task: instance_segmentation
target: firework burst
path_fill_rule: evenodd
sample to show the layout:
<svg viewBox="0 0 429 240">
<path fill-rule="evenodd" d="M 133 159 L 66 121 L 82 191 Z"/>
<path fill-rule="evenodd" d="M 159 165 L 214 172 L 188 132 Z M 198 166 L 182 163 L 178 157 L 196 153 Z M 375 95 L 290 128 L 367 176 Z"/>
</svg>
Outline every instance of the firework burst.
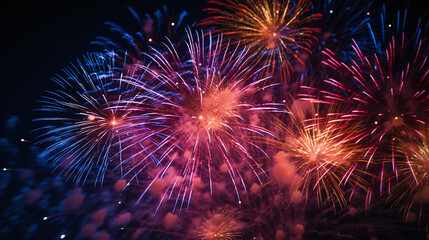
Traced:
<svg viewBox="0 0 429 240">
<path fill-rule="evenodd" d="M 335 114 L 325 113 L 316 106 L 312 104 L 307 104 L 304 102 L 295 102 L 289 114 L 292 124 L 291 126 L 281 122 L 279 135 L 282 135 L 281 141 L 273 140 L 272 144 L 281 151 L 276 158 L 277 161 L 286 162 L 290 165 L 298 175 L 294 181 L 290 182 L 292 189 L 291 197 L 298 191 L 307 197 L 314 190 L 320 203 L 322 202 L 324 197 L 338 202 L 342 207 L 347 203 L 340 185 L 348 183 L 353 187 L 359 186 L 364 188 L 364 181 L 353 173 L 359 161 L 361 151 L 354 142 L 355 138 L 354 133 L 360 127 L 336 122 Z M 276 173 L 279 167 L 278 164 L 273 167 L 273 178 L 278 180 L 284 177 L 291 179 L 288 174 L 283 174 Z"/>
<path fill-rule="evenodd" d="M 374 167 L 381 169 L 376 170 L 380 175 L 381 183 L 385 175 L 385 168 L 384 159 L 391 159 L 392 173 L 398 177 L 395 158 L 397 139 L 402 138 L 412 140 L 423 136 L 421 131 L 426 128 L 426 121 L 429 109 L 429 96 L 427 91 L 428 81 L 427 43 L 423 40 L 406 42 L 403 34 L 399 37 L 392 37 L 388 48 L 382 53 L 363 52 L 355 41 L 353 47 L 357 57 L 351 65 L 339 60 L 336 55 L 328 50 L 324 52 L 329 59 L 324 63 L 337 73 L 337 78 L 329 78 L 323 82 L 330 85 L 330 91 L 318 90 L 319 96 L 302 94 L 304 99 L 343 106 L 343 110 L 338 113 L 338 121 L 351 122 L 362 126 L 362 131 L 356 133 L 356 143 L 367 149 L 364 155 L 367 169 L 372 162 L 381 163 Z"/>
<path fill-rule="evenodd" d="M 240 231 L 243 227 L 239 220 L 238 213 L 236 210 L 225 210 L 220 213 L 211 213 L 208 217 L 203 219 L 201 224 L 197 228 L 196 234 L 198 237 L 198 239 L 211 240 L 230 240 L 235 239 L 241 236 Z"/>
<path fill-rule="evenodd" d="M 428 130 L 426 130 L 424 136 L 425 136 L 422 140 L 414 141 L 413 142 L 400 140 L 399 149 L 401 161 L 397 161 L 397 171 L 399 178 L 395 183 L 395 181 L 388 197 L 393 206 L 400 206 L 400 211 L 404 211 L 404 218 L 406 219 L 411 210 L 414 210 L 412 205 L 417 205 L 418 207 L 417 211 L 420 212 L 420 217 L 422 216 L 423 208 L 429 204 L 429 147 Z"/>
<path fill-rule="evenodd" d="M 220 8 L 209 8 L 205 10 L 213 15 L 199 23 L 202 25 L 211 26 L 215 26 L 214 32 L 221 32 L 227 37 L 236 42 L 240 42 L 247 46 L 252 46 L 253 50 L 257 55 L 259 61 L 271 66 L 266 70 L 271 74 L 276 71 L 280 73 L 284 81 L 289 81 L 289 75 L 292 70 L 292 66 L 296 63 L 304 65 L 299 53 L 310 52 L 311 43 L 315 40 L 314 34 L 320 30 L 308 25 L 320 18 L 321 14 L 309 14 L 309 9 L 311 2 L 306 0 L 300 1 L 295 5 L 292 1 L 286 1 L 250 0 L 244 1 L 234 0 L 220 1 L 214 0 L 208 2 L 217 5 Z"/>
<path fill-rule="evenodd" d="M 52 79 L 60 89 L 47 92 L 46 96 L 40 102 L 44 105 L 38 110 L 43 116 L 34 121 L 45 125 L 35 131 L 40 133 L 38 144 L 46 146 L 44 153 L 45 157 L 64 173 L 70 176 L 77 182 L 84 182 L 93 169 L 97 171 L 95 183 L 103 181 L 104 175 L 112 160 L 122 171 L 122 137 L 131 133 L 122 127 L 126 125 L 128 113 L 115 108 L 115 102 L 133 96 L 133 88 L 117 80 L 128 74 L 133 75 L 133 72 L 123 72 L 122 68 L 117 66 L 115 61 L 116 57 L 113 53 L 107 54 L 94 53 L 83 56 L 83 61 L 78 60 L 78 64 L 63 69 L 64 76 L 58 75 Z"/>
<path fill-rule="evenodd" d="M 140 80 L 126 80 L 127 84 L 136 86 L 142 94 L 137 99 L 152 99 L 154 103 L 151 111 L 135 118 L 137 125 L 142 116 L 160 123 L 153 130 L 157 139 L 157 147 L 149 154 L 157 158 L 156 166 L 149 166 L 145 157 L 135 168 L 151 169 L 144 172 L 154 172 L 142 197 L 155 185 L 161 184 L 163 192 L 160 203 L 175 196 L 175 209 L 182 209 L 183 203 L 190 202 L 192 194 L 200 188 L 208 185 L 212 194 L 214 181 L 219 178 L 224 178 L 229 175 L 237 194 L 238 202 L 241 202 L 239 193 L 246 190 L 245 182 L 248 176 L 241 176 L 241 169 L 249 167 L 261 183 L 265 173 L 257 159 L 251 155 L 253 150 L 265 153 L 252 140 L 252 135 L 271 136 L 270 132 L 248 120 L 249 114 L 262 114 L 272 111 L 280 111 L 277 104 L 254 104 L 253 95 L 263 89 L 261 85 L 267 78 L 260 78 L 262 69 L 258 69 L 251 64 L 252 56 L 247 48 L 238 52 L 238 46 L 231 47 L 228 43 L 223 43 L 221 35 L 217 38 L 207 37 L 193 37 L 189 31 L 186 51 L 188 55 L 182 60 L 172 45 L 168 46 L 168 55 L 159 52 L 149 55 L 153 63 L 141 66 L 148 81 L 159 87 L 158 91 L 152 91 Z M 141 109 L 141 100 L 123 102 L 126 108 L 136 113 L 147 108 Z M 134 142 L 141 142 L 134 138 Z"/>
</svg>

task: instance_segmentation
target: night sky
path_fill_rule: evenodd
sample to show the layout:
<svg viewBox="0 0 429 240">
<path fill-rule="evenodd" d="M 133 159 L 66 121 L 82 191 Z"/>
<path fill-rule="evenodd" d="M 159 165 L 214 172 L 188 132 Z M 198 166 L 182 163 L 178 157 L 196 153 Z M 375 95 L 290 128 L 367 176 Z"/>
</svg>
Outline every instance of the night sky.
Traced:
<svg viewBox="0 0 429 240">
<path fill-rule="evenodd" d="M 130 16 L 127 7 L 131 6 L 141 12 L 151 12 L 166 5 L 173 9 L 190 11 L 190 17 L 196 21 L 206 16 L 202 9 L 207 6 L 205 1 L 169 1 L 165 0 L 155 1 L 142 0 L 142 1 L 50 1 L 39 2 L 18 0 L 4 2 L 1 9 L 1 61 L 2 82 L 1 93 L 1 104 L 2 114 L 1 123 L 5 123 L 5 116 L 18 115 L 22 117 L 26 131 L 30 130 L 32 116 L 31 111 L 37 106 L 36 102 L 48 86 L 50 78 L 56 73 L 60 72 L 63 67 L 83 54 L 96 49 L 90 43 L 98 36 L 108 34 L 108 27 L 104 25 L 105 20 L 120 24 L 126 24 L 133 20 Z M 379 5 L 383 2 L 391 2 L 393 6 L 400 8 L 409 5 L 409 18 L 414 18 L 426 12 L 429 6 L 429 2 L 421 0 L 411 0 L 408 5 L 402 1 L 389 1 L 375 1 L 375 5 Z"/>
<path fill-rule="evenodd" d="M 82 55 L 96 49 L 89 43 L 95 40 L 96 36 L 105 35 L 109 31 L 104 22 L 109 21 L 124 25 L 133 21 L 128 10 L 129 5 L 141 13 L 152 12 L 166 4 L 171 9 L 177 9 L 177 13 L 186 9 L 195 21 L 201 18 L 204 14 L 201 10 L 205 5 L 204 1 L 141 1 L 45 1 L 41 2 L 27 1 L 8 1 L 2 4 L 1 11 L 1 72 L 3 72 L 1 92 L 2 126 L 6 116 L 17 115 L 22 117 L 26 131 L 30 130 L 31 120 L 34 117 L 31 112 L 37 106 L 36 102 L 48 86 L 50 78 L 56 73 L 60 72 L 62 68 Z"/>
<path fill-rule="evenodd" d="M 0 11 L 0 53 L 1 57 L 0 72 L 1 89 L 0 96 L 1 109 L 0 120 L 0 138 L 8 137 L 16 141 L 22 138 L 31 141 L 25 145 L 16 147 L 23 152 L 19 156 L 17 161 L 9 166 L 17 169 L 31 169 L 33 163 L 31 159 L 32 143 L 35 137 L 33 130 L 34 109 L 38 106 L 37 101 L 50 86 L 50 80 L 56 73 L 60 73 L 62 68 L 88 52 L 99 50 L 99 47 L 89 44 L 98 36 L 105 36 L 109 34 L 109 29 L 103 22 L 108 21 L 124 26 L 134 21 L 129 14 L 128 7 L 132 7 L 140 13 L 151 13 L 165 5 L 177 12 L 184 10 L 189 11 L 189 17 L 196 22 L 206 17 L 206 13 L 201 10 L 208 6 L 204 0 L 191 1 L 163 0 L 150 1 L 146 0 L 104 1 L 26 1 L 16 0 L 1 4 Z M 429 12 L 429 0 L 410 0 L 408 5 L 399 0 L 392 3 L 393 9 L 408 6 L 409 11 L 408 16 L 412 22 L 418 17 Z M 32 187 L 45 180 L 43 178 L 53 178 L 54 174 L 48 171 L 48 167 L 35 167 L 33 172 L 37 172 L 38 177 L 32 180 Z M 12 135 L 6 125 L 11 116 L 18 116 L 21 121 Z M 409 225 L 400 225 L 404 229 L 399 239 L 405 239 L 408 234 L 414 232 L 413 228 Z M 385 205 L 380 211 L 372 214 L 385 214 L 387 218 L 394 218 L 396 214 L 389 212 Z M 52 230 L 46 239 L 57 239 L 63 233 L 58 230 Z M 8 192 L 11 198 L 7 200 L 12 202 L 15 195 L 21 194 L 25 190 L 16 189 Z M 64 188 L 68 188 L 67 193 L 73 195 L 74 187 L 72 183 L 67 182 Z M 33 213 L 40 220 L 44 216 L 36 209 L 24 209 Z M 390 0 L 375 1 L 374 9 Z M 154 236 L 142 239 L 172 239 Z M 0 160 L 1 167 L 10 165 L 4 160 Z M 424 234 L 420 232 L 415 235 L 421 238 Z M 113 233 L 111 239 L 121 234 Z M 381 219 L 378 223 L 381 227 L 384 223 Z M 17 188 L 25 185 L 16 183 Z M 9 239 L 16 239 L 12 233 Z M 79 222 L 78 216 L 72 221 Z M 1 206 L 9 206 L 4 201 Z M 62 226 L 60 221 L 55 226 Z M 94 200 L 94 204 L 107 204 L 99 203 Z M 1 154 L 7 152 L 3 148 Z M 92 195 L 85 196 L 90 199 Z M 110 196 L 108 198 L 118 199 Z M 27 239 L 38 239 L 30 237 Z M 360 220 L 365 221 L 365 217 Z"/>
</svg>

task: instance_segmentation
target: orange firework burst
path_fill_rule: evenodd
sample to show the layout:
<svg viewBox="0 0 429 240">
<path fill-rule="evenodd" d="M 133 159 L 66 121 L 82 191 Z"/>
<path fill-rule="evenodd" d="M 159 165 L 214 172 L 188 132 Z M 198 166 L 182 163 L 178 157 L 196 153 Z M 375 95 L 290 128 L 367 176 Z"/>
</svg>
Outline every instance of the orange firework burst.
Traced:
<svg viewBox="0 0 429 240">
<path fill-rule="evenodd" d="M 318 107 L 309 103 L 299 102 L 295 102 L 289 114 L 292 124 L 291 128 L 282 122 L 280 124 L 280 133 L 282 140 L 278 141 L 273 139 L 272 144 L 283 152 L 274 159 L 278 162 L 287 162 L 300 175 L 294 177 L 295 181 L 289 183 L 293 185 L 291 197 L 295 191 L 299 191 L 308 196 L 310 191 L 315 191 L 320 204 L 324 196 L 332 200 L 337 200 L 341 207 L 347 204 L 340 184 L 351 184 L 354 186 L 365 187 L 363 180 L 355 173 L 362 152 L 357 145 L 353 143 L 353 132 L 359 129 L 355 126 L 351 127 L 344 124 L 338 124 L 335 120 L 334 116 L 328 113 L 322 116 L 322 111 L 319 111 Z M 286 175 L 274 174 L 274 180 Z M 277 162 L 274 166 L 273 173 L 277 170 Z"/>
<path fill-rule="evenodd" d="M 240 231 L 242 228 L 242 224 L 240 223 L 237 211 L 233 210 L 225 210 L 221 213 L 211 213 L 209 217 L 204 219 L 203 220 L 200 226 L 198 226 L 196 234 L 198 237 L 198 239 L 209 240 L 231 240 L 241 236 Z"/>
<path fill-rule="evenodd" d="M 205 9 L 212 15 L 201 22 L 202 25 L 217 26 L 213 32 L 221 32 L 227 37 L 236 42 L 240 42 L 247 46 L 253 46 L 253 50 L 256 52 L 260 62 L 270 66 L 269 70 L 271 74 L 278 69 L 282 77 L 288 81 L 293 64 L 297 63 L 305 65 L 299 53 L 306 52 L 310 52 L 311 45 L 315 38 L 314 34 L 320 30 L 312 27 L 308 24 L 320 18 L 321 14 L 308 14 L 309 9 L 311 2 L 307 0 L 300 0 L 296 5 L 290 1 L 279 0 L 275 1 L 267 0 L 227 0 L 223 1 L 213 0 L 208 2 L 217 5 L 221 8 L 211 8 Z"/>
</svg>

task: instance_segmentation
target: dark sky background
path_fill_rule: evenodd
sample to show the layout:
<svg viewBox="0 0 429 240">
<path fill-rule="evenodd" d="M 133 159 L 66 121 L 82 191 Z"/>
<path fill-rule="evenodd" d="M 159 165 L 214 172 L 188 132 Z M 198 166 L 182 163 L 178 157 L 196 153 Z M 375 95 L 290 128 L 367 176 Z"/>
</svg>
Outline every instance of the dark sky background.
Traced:
<svg viewBox="0 0 429 240">
<path fill-rule="evenodd" d="M 5 135 L 5 124 L 8 117 L 12 115 L 19 116 L 22 120 L 19 138 L 34 140 L 34 135 L 30 131 L 33 127 L 31 122 L 35 115 L 33 111 L 37 106 L 37 101 L 50 86 L 52 77 L 71 62 L 75 62 L 76 58 L 96 48 L 89 43 L 99 36 L 106 36 L 109 32 L 108 28 L 103 22 L 108 21 L 114 22 L 122 26 L 134 22 L 128 10 L 129 5 L 140 13 L 151 13 L 160 8 L 165 4 L 176 13 L 186 10 L 190 13 L 189 17 L 196 21 L 202 19 L 206 14 L 201 10 L 206 7 L 206 0 L 187 1 L 173 0 L 86 0 L 70 1 L 66 0 L 46 1 L 32 1 L 11 0 L 0 4 L 0 111 L 0 139 Z M 414 19 L 418 16 L 428 12 L 429 0 L 409 0 L 409 18 Z M 404 0 L 395 0 L 392 7 L 399 9 L 406 5 Z M 389 0 L 376 0 L 378 5 L 384 2 L 392 2 Z M 21 189 L 15 189 L 18 193 Z M 53 235 L 58 231 L 52 231 Z"/>
<path fill-rule="evenodd" d="M 202 13 L 201 9 L 205 6 L 205 1 L 177 1 L 157 0 L 95 1 L 91 0 L 85 1 L 35 1 L 31 2 L 16 0 L 1 4 L 0 9 L 1 13 L 0 32 L 1 61 L 0 68 L 1 93 L 0 100 L 1 105 L 0 122 L 1 130 L 0 135 L 3 135 L 5 119 L 11 115 L 20 116 L 22 120 L 23 132 L 31 130 L 31 119 L 35 117 L 31 110 L 37 107 L 37 101 L 50 84 L 49 79 L 56 73 L 60 73 L 61 69 L 85 53 L 95 48 L 89 44 L 98 36 L 108 33 L 108 28 L 103 22 L 110 21 L 123 25 L 133 21 L 127 7 L 131 6 L 140 13 L 151 13 L 160 8 L 165 4 L 172 10 L 179 12 L 186 9 L 193 19 L 200 19 Z M 22 137 L 31 138 L 31 134 L 27 135 Z"/>
<path fill-rule="evenodd" d="M 105 21 L 110 21 L 120 24 L 125 24 L 132 19 L 126 7 L 131 6 L 142 13 L 146 11 L 150 13 L 166 4 L 177 12 L 186 9 L 194 20 L 201 19 L 205 14 L 201 11 L 206 5 L 204 0 L 193 1 L 163 0 L 148 0 L 94 1 L 90 0 L 84 1 L 27 1 L 15 0 L 2 3 L 1 10 L 0 34 L 1 60 L 0 68 L 1 92 L 0 100 L 1 106 L 0 125 L 4 126 L 6 116 L 15 115 L 20 116 L 23 122 L 23 132 L 28 134 L 27 138 L 32 138 L 28 132 L 31 128 L 32 110 L 37 106 L 36 102 L 48 87 L 49 80 L 55 73 L 59 73 L 63 67 L 83 54 L 92 50 L 90 43 L 97 36 L 105 34 L 108 29 L 104 24 Z M 411 0 L 409 5 L 411 17 L 419 15 L 428 10 L 429 0 Z M 396 4 L 403 6 L 403 0 L 398 0 Z M 1 126 L 1 136 L 5 129 Z"/>
</svg>

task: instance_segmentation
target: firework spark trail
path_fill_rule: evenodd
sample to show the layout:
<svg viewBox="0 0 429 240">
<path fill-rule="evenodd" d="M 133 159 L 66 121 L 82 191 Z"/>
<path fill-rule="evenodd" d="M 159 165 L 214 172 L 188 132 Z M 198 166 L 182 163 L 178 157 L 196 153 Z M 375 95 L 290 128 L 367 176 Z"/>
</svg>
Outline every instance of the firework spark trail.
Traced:
<svg viewBox="0 0 429 240">
<path fill-rule="evenodd" d="M 290 76 L 291 80 L 288 84 L 284 84 L 281 92 L 276 95 L 278 100 L 287 100 L 289 95 L 298 100 L 298 94 L 301 92 L 300 85 L 311 86 L 320 86 L 324 79 L 328 78 L 327 66 L 322 63 L 325 57 L 322 51 L 329 49 L 348 62 L 354 54 L 351 45 L 353 39 L 359 43 L 361 48 L 366 49 L 372 46 L 373 40 L 368 37 L 367 30 L 367 24 L 372 23 L 378 19 L 372 15 L 377 15 L 376 11 L 372 11 L 372 1 L 356 1 L 334 0 L 317 0 L 312 3 L 310 10 L 310 14 L 321 14 L 321 19 L 314 22 L 314 26 L 321 30 L 314 33 L 315 40 L 311 47 L 309 52 L 300 53 L 299 56 L 305 64 L 305 67 L 298 64 L 293 64 L 294 71 Z"/>
<path fill-rule="evenodd" d="M 244 225 L 239 221 L 239 214 L 237 210 L 233 209 L 234 210 L 225 210 L 220 213 L 211 213 L 208 217 L 203 219 L 201 224 L 197 227 L 196 234 L 198 237 L 198 239 L 211 240 L 231 240 L 241 236 L 240 232 Z"/>
<path fill-rule="evenodd" d="M 313 2 L 310 8 L 310 12 L 314 14 L 319 13 L 322 15 L 321 19 L 314 24 L 321 30 L 315 34 L 316 40 L 310 49 L 312 54 L 302 54 L 302 58 L 305 63 L 305 68 L 295 68 L 295 72 L 291 77 L 299 80 L 302 85 L 314 86 L 319 84 L 323 81 L 327 74 L 326 67 L 322 62 L 325 58 L 322 51 L 328 49 L 336 53 L 341 59 L 349 61 L 354 54 L 351 45 L 353 39 L 359 43 L 361 48 L 365 49 L 369 46 L 372 46 L 372 39 L 368 39 L 366 32 L 367 30 L 367 23 L 372 23 L 376 19 L 371 15 L 372 1 L 355 1 L 333 0 L 319 0 Z M 294 90 L 299 90 L 299 87 L 295 87 Z"/>
<path fill-rule="evenodd" d="M 319 0 L 312 3 L 311 10 L 312 13 L 318 13 L 322 14 L 321 20 L 316 22 L 316 25 L 320 28 L 320 32 L 318 36 L 318 44 L 314 44 L 314 47 L 318 48 L 319 51 L 328 48 L 335 52 L 343 59 L 347 58 L 352 50 L 350 46 L 352 38 L 360 43 L 365 44 L 364 30 L 368 23 L 372 22 L 370 14 L 373 1 L 350 1 L 328 0 Z"/>
<path fill-rule="evenodd" d="M 304 225 L 306 230 L 304 234 L 304 238 L 323 239 L 330 239 L 338 237 L 345 239 L 361 239 L 370 237 L 375 238 L 385 238 L 393 239 L 403 232 L 407 232 L 406 238 L 418 239 L 424 235 L 421 231 L 416 231 L 400 224 L 400 219 L 396 218 L 395 216 L 384 203 L 383 199 L 378 199 L 366 208 L 360 207 L 362 202 L 365 201 L 365 193 L 355 194 L 354 201 L 343 209 L 335 210 L 331 207 L 329 207 L 330 203 L 325 200 L 322 208 L 314 205 L 307 205 L 307 217 Z M 390 226 L 394 224 L 398 227 L 393 229 Z M 346 192 L 349 193 L 350 189 Z"/>
<path fill-rule="evenodd" d="M 213 32 L 221 32 L 234 42 L 240 42 L 246 46 L 251 46 L 260 62 L 271 67 L 266 69 L 269 75 L 279 72 L 283 82 L 289 82 L 289 76 L 292 70 L 294 64 L 298 64 L 305 65 L 300 56 L 302 52 L 310 52 L 310 48 L 319 29 L 311 27 L 312 22 L 320 18 L 321 14 L 308 14 L 311 2 L 306 0 L 299 1 L 296 5 L 291 1 L 246 0 L 248 1 L 231 0 L 221 1 L 213 0 L 207 2 L 215 5 L 219 8 L 209 8 L 205 11 L 213 15 L 201 21 L 200 25 L 211 26 L 215 26 Z"/>
<path fill-rule="evenodd" d="M 273 140 L 271 144 L 283 152 L 284 161 L 290 162 L 296 168 L 295 172 L 300 175 L 292 185 L 291 197 L 295 191 L 301 192 L 308 198 L 314 190 L 320 204 L 324 197 L 331 199 L 334 205 L 338 202 L 341 206 L 345 206 L 347 202 L 342 189 L 341 185 L 349 184 L 352 186 L 364 187 L 364 181 L 353 173 L 359 160 L 361 150 L 353 143 L 356 139 L 354 133 L 360 127 L 356 126 L 352 127 L 346 124 L 333 121 L 336 117 L 333 110 L 322 110 L 316 105 L 298 101 L 294 102 L 289 114 L 290 118 L 291 126 L 287 123 L 279 122 L 281 141 Z M 273 169 L 276 170 L 276 164 Z"/>
<path fill-rule="evenodd" d="M 243 232 L 245 239 L 275 239 L 331 239 L 339 236 L 345 239 L 361 239 L 370 236 L 388 236 L 391 238 L 401 231 L 408 230 L 409 236 L 422 236 L 422 231 L 416 231 L 412 228 L 408 229 L 399 226 L 401 220 L 397 218 L 393 212 L 385 204 L 383 199 L 377 199 L 365 209 L 362 205 L 366 197 L 365 191 L 356 191 L 352 200 L 348 205 L 341 208 L 333 208 L 331 199 L 324 198 L 321 203 L 317 198 L 310 198 L 304 200 L 305 196 L 298 194 L 294 196 L 290 204 L 287 200 L 288 188 L 281 189 L 278 184 L 268 184 L 259 189 L 255 196 L 250 199 L 251 204 L 243 203 L 240 208 L 240 212 L 242 221 L 247 223 L 246 228 Z M 352 195 L 353 189 L 347 187 L 344 191 L 344 195 Z M 398 224 L 394 230 L 390 227 L 392 223 Z M 284 238 L 275 238 L 280 235 Z"/>
<path fill-rule="evenodd" d="M 407 43 L 414 46 L 416 49 L 421 39 L 424 42 L 428 41 L 428 36 L 429 22 L 427 17 L 410 18 L 408 12 L 407 6 L 404 6 L 404 10 L 400 10 L 395 13 L 388 4 L 383 4 L 378 11 L 376 18 L 377 22 L 373 22 L 371 21 L 366 23 L 369 37 L 365 42 L 372 43 L 372 47 L 371 48 L 374 52 L 381 53 L 389 46 L 391 35 L 399 36 L 405 34 L 407 37 Z"/>
<path fill-rule="evenodd" d="M 223 42 L 222 37 L 212 38 L 211 34 L 205 37 L 198 34 L 194 38 L 189 30 L 186 52 L 190 55 L 182 60 L 171 43 L 165 44 L 168 51 L 167 55 L 157 51 L 147 56 L 153 60 L 151 64 L 141 66 L 148 80 L 161 87 L 159 91 L 152 91 L 139 79 L 124 79 L 125 83 L 135 86 L 141 93 L 136 99 L 152 99 L 155 105 L 148 117 L 160 123 L 152 131 L 157 133 L 150 137 L 158 137 L 157 146 L 151 153 L 159 161 L 155 166 L 147 165 L 147 158 L 143 158 L 134 169 L 144 166 L 139 172 L 144 172 L 151 168 L 159 168 L 140 198 L 147 194 L 152 185 L 164 178 L 169 169 L 174 172 L 173 177 L 167 181 L 160 203 L 167 199 L 175 199 L 176 204 L 174 210 L 181 211 L 185 204 L 189 205 L 193 192 L 197 191 L 199 185 L 208 183 L 211 193 L 213 193 L 213 181 L 224 171 L 228 172 L 234 187 L 240 204 L 240 191 L 246 191 L 245 180 L 240 170 L 249 166 L 260 183 L 265 172 L 257 161 L 250 153 L 248 148 L 263 150 L 251 141 L 251 135 L 274 137 L 269 131 L 246 120 L 248 114 L 274 112 L 282 112 L 275 103 L 255 104 L 252 99 L 254 93 L 270 87 L 272 85 L 261 87 L 266 78 L 259 77 L 264 68 L 259 69 L 252 65 L 254 55 L 246 47 L 243 51 L 237 46 L 231 46 L 229 42 Z M 132 100 L 122 103 L 136 114 L 141 104 L 140 100 Z M 141 119 L 137 116 L 133 120 L 137 122 Z"/>
<path fill-rule="evenodd" d="M 64 76 L 58 75 L 52 79 L 60 89 L 48 92 L 41 102 L 42 106 L 38 111 L 42 116 L 34 121 L 45 125 L 35 131 L 40 133 L 38 144 L 45 146 L 44 154 L 48 160 L 63 172 L 77 182 L 85 182 L 89 174 L 96 168 L 97 173 L 95 183 L 102 182 L 106 171 L 112 161 L 119 168 L 122 177 L 123 173 L 122 150 L 122 138 L 132 134 L 130 130 L 125 128 L 129 113 L 116 109 L 117 102 L 135 96 L 134 88 L 118 80 L 128 74 L 133 75 L 133 71 L 124 72 L 121 65 L 117 66 L 116 62 L 117 56 L 112 52 L 108 54 L 95 53 L 84 56 L 82 61 L 78 60 L 78 64 L 63 69 Z"/>
<path fill-rule="evenodd" d="M 33 177 L 23 168 L 12 175 L 14 162 L 3 167 L 1 192 L 16 192 L 13 178 L 27 178 L 22 196 L 14 197 L 5 216 L 21 229 L 29 219 L 36 218 L 61 228 L 60 238 L 87 237 L 106 239 L 110 237 L 141 239 L 194 238 L 213 239 L 267 239 L 338 238 L 359 239 L 370 236 L 398 238 L 400 233 L 410 236 L 422 236 L 398 231 L 399 224 L 383 210 L 385 199 L 404 212 L 404 220 L 408 222 L 419 214 L 419 223 L 428 217 L 424 209 L 429 202 L 428 160 L 429 148 L 426 122 L 429 116 L 429 83 L 427 22 L 419 18 L 417 30 L 409 36 L 406 27 L 406 11 L 390 18 L 383 7 L 379 17 L 377 11 L 368 11 L 372 1 L 315 0 L 315 6 L 308 0 L 209 0 L 216 8 L 205 9 L 212 16 L 202 21 L 201 25 L 215 27 L 216 34 L 224 31 L 229 42 L 202 32 L 188 33 L 188 41 L 184 42 L 187 11 L 175 18 L 165 8 L 143 18 L 134 9 L 128 8 L 136 22 L 135 26 L 106 23 L 112 29 L 107 37 L 98 37 L 94 44 L 119 51 L 120 55 L 95 53 L 87 55 L 55 78 L 58 89 L 46 93 L 37 112 L 44 116 L 35 120 L 41 126 L 38 145 L 46 147 L 40 158 L 46 158 L 60 171 L 78 183 L 87 182 L 103 183 L 102 192 L 77 190 L 53 192 L 49 203 L 43 195 L 48 185 L 57 185 L 58 178 L 35 187 Z M 16 214 L 20 204 L 31 210 L 35 207 L 48 213 L 64 195 L 70 195 L 59 205 L 80 219 L 75 220 L 50 214 L 40 219 L 37 213 Z M 308 80 L 302 88 L 308 93 L 299 95 L 310 107 L 295 102 L 290 109 L 282 110 L 290 95 L 294 99 L 305 76 Z M 345 206 L 356 194 L 359 203 L 366 201 L 365 214 L 362 207 Z M 11 148 L 9 142 L 0 139 L 1 146 L 13 155 L 18 148 Z M 35 224 L 23 231 L 30 233 L 42 223 L 32 220 Z M 380 197 L 373 197 L 379 183 Z M 388 184 L 387 195 L 382 194 L 384 184 Z M 372 20 L 380 20 L 382 25 L 372 25 Z M 370 34 L 361 33 L 365 24 Z M 293 74 L 301 75 L 300 81 L 295 81 Z M 202 212 L 211 212 L 207 218 L 202 218 Z M 220 213 L 220 209 L 240 209 Z M 22 144 L 30 144 L 29 140 L 21 139 Z M 81 228 L 72 226 L 84 222 Z M 109 184 L 119 179 L 113 187 Z"/>
<path fill-rule="evenodd" d="M 195 24 L 190 22 L 187 11 L 183 11 L 177 15 L 172 11 L 171 11 L 164 5 L 161 10 L 156 10 L 154 13 L 141 15 L 135 9 L 128 7 L 129 12 L 133 19 L 133 24 L 129 24 L 122 26 L 116 23 L 108 21 L 104 23 L 109 26 L 111 33 L 107 36 L 98 36 L 91 44 L 97 45 L 105 49 L 113 49 L 124 56 L 125 52 L 129 63 L 143 63 L 145 59 L 145 53 L 150 52 L 152 48 L 159 49 L 167 38 L 173 41 L 177 45 L 182 43 L 186 35 L 185 28 L 187 25 L 191 26 Z"/>
<path fill-rule="evenodd" d="M 356 55 L 351 64 L 346 63 L 330 50 L 323 51 L 327 58 L 324 63 L 335 73 L 323 82 L 328 86 L 327 90 L 304 86 L 302 88 L 317 93 L 301 94 L 302 99 L 343 106 L 343 110 L 339 112 L 337 121 L 343 121 L 362 125 L 362 131 L 356 135 L 356 143 L 367 149 L 364 155 L 366 162 L 366 170 L 373 163 L 380 180 L 380 192 L 382 192 L 384 179 L 393 173 L 398 179 L 396 151 L 397 139 L 402 138 L 411 140 L 422 137 L 421 131 L 425 128 L 429 109 L 429 96 L 427 90 L 429 79 L 428 75 L 429 71 L 427 59 L 428 54 L 427 39 L 421 38 L 415 40 L 415 36 L 407 40 L 403 32 L 396 36 L 392 36 L 390 41 L 386 44 L 376 44 L 374 52 L 362 50 L 355 41 L 352 46 Z M 384 166 L 388 163 L 383 159 L 390 159 L 390 167 Z M 385 50 L 376 50 L 385 45 Z"/>
<path fill-rule="evenodd" d="M 429 202 L 429 148 L 428 129 L 424 133 L 424 138 L 411 141 L 399 139 L 398 150 L 399 153 L 397 157 L 401 161 L 397 161 L 396 167 L 399 177 L 388 181 L 392 181 L 391 191 L 387 200 L 395 207 L 399 207 L 404 216 L 404 219 L 407 219 L 411 211 L 417 211 L 419 218 L 419 224 L 429 224 L 424 218 L 426 215 L 422 214 L 425 207 Z"/>
</svg>

